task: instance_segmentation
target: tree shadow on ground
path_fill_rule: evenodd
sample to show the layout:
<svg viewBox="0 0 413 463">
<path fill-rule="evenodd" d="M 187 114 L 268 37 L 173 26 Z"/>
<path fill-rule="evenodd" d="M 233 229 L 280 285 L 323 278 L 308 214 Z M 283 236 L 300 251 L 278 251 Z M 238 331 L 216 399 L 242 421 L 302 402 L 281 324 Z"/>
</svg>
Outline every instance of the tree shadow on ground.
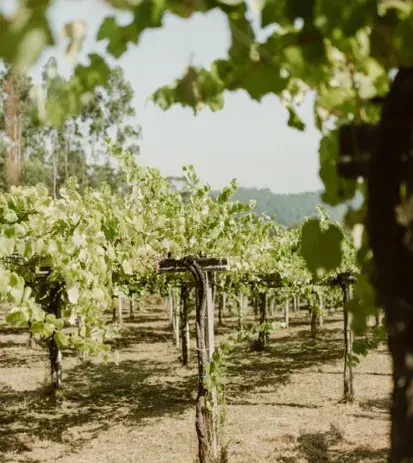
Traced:
<svg viewBox="0 0 413 463">
<path fill-rule="evenodd" d="M 360 461 L 369 462 L 383 462 L 387 461 L 388 449 L 383 449 L 375 450 L 363 447 L 359 447 L 351 450 L 338 450 L 333 447 L 344 440 L 340 432 L 332 426 L 328 432 L 322 433 L 314 433 L 302 434 L 298 439 L 300 453 L 307 458 L 308 463 L 359 463 Z"/>
<path fill-rule="evenodd" d="M 75 449 L 92 439 L 115 423 L 121 423 L 125 426 L 143 424 L 147 418 L 159 418 L 165 416 L 178 416 L 195 403 L 192 393 L 196 390 L 196 375 L 188 375 L 167 381 L 168 376 L 172 376 L 177 367 L 148 360 L 140 361 L 128 361 L 117 364 L 98 365 L 88 364 L 80 365 L 67 372 L 64 378 L 66 386 L 62 399 L 56 399 L 46 390 L 2 393 L 0 400 L 0 461 L 8 451 L 20 453 L 31 450 L 25 442 L 32 437 L 62 443 L 69 443 Z M 85 427 L 77 436 L 76 427 Z"/>
<path fill-rule="evenodd" d="M 387 397 L 385 397 L 369 399 L 359 403 L 360 408 L 367 411 L 374 412 L 384 412 L 389 413 L 391 406 L 391 396 Z"/>
<path fill-rule="evenodd" d="M 346 444 L 343 436 L 337 428 L 331 426 L 330 430 L 326 432 L 310 433 L 302 433 L 297 440 L 296 453 L 293 457 L 289 456 L 281 457 L 276 460 L 285 463 L 295 463 L 298 459 L 298 455 L 305 458 L 308 463 L 357 463 L 362 462 L 379 463 L 386 462 L 388 457 L 388 449 L 372 449 L 365 447 L 359 447 L 355 449 L 342 449 Z"/>
<path fill-rule="evenodd" d="M 169 342 L 173 342 L 172 330 L 164 327 L 157 328 L 143 327 L 136 325 L 129 324 L 123 326 L 121 330 L 121 334 L 119 338 L 113 340 L 112 344 L 117 349 L 127 349 L 137 344 L 148 344 Z"/>
<path fill-rule="evenodd" d="M 231 395 L 237 395 L 244 392 L 250 392 L 257 388 L 269 386 L 276 387 L 287 383 L 292 373 L 307 368 L 328 363 L 332 363 L 343 358 L 343 344 L 341 338 L 341 330 L 328 330 L 315 341 L 307 331 L 300 331 L 293 334 L 274 339 L 266 350 L 262 352 L 254 352 L 248 345 L 242 345 L 234 349 L 229 359 L 226 373 L 227 381 L 227 386 Z"/>
</svg>

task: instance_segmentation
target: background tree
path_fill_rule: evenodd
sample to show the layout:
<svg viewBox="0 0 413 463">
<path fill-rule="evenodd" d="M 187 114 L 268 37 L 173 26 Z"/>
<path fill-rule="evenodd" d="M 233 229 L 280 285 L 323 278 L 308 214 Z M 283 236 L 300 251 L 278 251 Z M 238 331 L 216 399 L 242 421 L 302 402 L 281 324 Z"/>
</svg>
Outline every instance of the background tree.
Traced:
<svg viewBox="0 0 413 463">
<path fill-rule="evenodd" d="M 19 97 L 13 100 L 20 110 L 21 154 L 21 176 L 19 167 L 18 176 L 25 185 L 45 184 L 52 195 L 56 197 L 63 182 L 73 176 L 77 177 L 81 192 L 88 186 L 96 186 L 105 180 L 113 189 L 120 192 L 128 187 L 114 164 L 110 163 L 107 148 L 104 139 L 108 135 L 119 142 L 134 154 L 139 155 L 138 143 L 140 128 L 134 121 L 135 111 L 132 104 L 133 91 L 129 83 L 125 81 L 123 70 L 117 66 L 112 70 L 105 86 L 96 88 L 78 115 L 66 118 L 59 127 L 42 123 L 45 113 L 58 111 L 55 102 L 59 95 L 67 85 L 67 80 L 58 73 L 56 60 L 52 58 L 45 67 L 42 74 L 41 86 L 35 86 L 30 78 L 25 76 L 14 78 L 19 91 Z M 0 97 L 0 109 L 1 157 L 4 163 L 10 150 L 7 135 L 6 112 L 8 99 L 4 90 Z M 33 98 L 40 95 L 44 101 L 44 106 L 34 107 Z M 9 71 L 3 71 L 2 82 L 8 83 Z M 10 170 L 4 165 L 5 174 Z M 3 189 L 9 184 L 3 183 Z"/>
</svg>

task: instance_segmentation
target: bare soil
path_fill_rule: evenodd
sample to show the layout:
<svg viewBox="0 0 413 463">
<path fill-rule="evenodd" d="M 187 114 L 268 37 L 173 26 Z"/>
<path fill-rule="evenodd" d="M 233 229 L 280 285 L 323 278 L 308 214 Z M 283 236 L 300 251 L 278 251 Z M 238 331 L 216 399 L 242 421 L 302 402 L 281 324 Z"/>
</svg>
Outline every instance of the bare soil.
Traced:
<svg viewBox="0 0 413 463">
<path fill-rule="evenodd" d="M 49 370 L 47 355 L 39 346 L 29 350 L 27 329 L 10 327 L 1 322 L 0 328 L 0 462 L 123 463 L 192 463 L 196 461 L 196 439 L 194 423 L 196 386 L 196 365 L 193 359 L 189 368 L 181 367 L 179 350 L 174 346 L 166 312 L 162 305 L 149 305 L 137 314 L 134 321 L 125 319 L 121 337 L 114 346 L 119 352 L 118 361 L 105 364 L 98 359 L 86 363 L 68 352 L 65 357 L 64 394 L 58 399 L 52 398 L 47 387 Z M 254 352 L 248 343 L 241 344 L 230 355 L 226 371 L 226 422 L 224 439 L 227 446 L 227 463 L 295 462 L 326 463 L 385 462 L 388 446 L 390 375 L 390 359 L 384 345 L 367 356 L 355 370 L 356 403 L 351 405 L 339 403 L 342 397 L 343 343 L 341 312 L 328 316 L 317 340 L 310 338 L 309 319 L 302 311 L 292 316 L 291 326 L 272 335 L 268 349 L 263 352 Z M 226 316 L 223 327 L 217 327 L 218 340 L 236 329 L 236 321 L 232 316 Z"/>
</svg>

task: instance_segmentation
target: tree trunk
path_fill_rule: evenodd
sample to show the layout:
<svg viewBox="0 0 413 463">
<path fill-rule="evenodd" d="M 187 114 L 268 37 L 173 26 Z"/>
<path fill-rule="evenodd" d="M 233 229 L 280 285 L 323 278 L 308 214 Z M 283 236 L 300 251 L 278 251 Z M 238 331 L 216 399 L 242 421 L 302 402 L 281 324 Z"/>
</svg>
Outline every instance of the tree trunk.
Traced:
<svg viewBox="0 0 413 463">
<path fill-rule="evenodd" d="M 188 366 L 190 359 L 190 340 L 189 323 L 188 316 L 187 293 L 187 288 L 183 285 L 181 288 L 181 328 L 182 350 L 182 362 L 184 366 Z"/>
<path fill-rule="evenodd" d="M 10 144 L 7 148 L 4 161 L 4 178 L 6 191 L 12 186 L 18 186 L 21 182 L 21 126 L 20 103 L 20 77 L 16 74 L 12 70 L 4 80 L 3 92 L 7 95 L 4 104 L 5 133 L 9 140 Z"/>
<path fill-rule="evenodd" d="M 53 198 L 57 198 L 57 174 L 58 176 L 57 167 L 57 155 L 56 148 L 53 148 L 52 157 L 52 194 Z"/>
<path fill-rule="evenodd" d="M 289 301 L 288 297 L 285 301 L 284 312 L 284 321 L 287 329 L 289 326 Z"/>
<path fill-rule="evenodd" d="M 259 319 L 260 325 L 261 325 L 267 322 L 267 297 L 266 293 L 260 293 L 259 297 L 260 320 Z M 262 350 L 264 349 L 267 342 L 267 335 L 264 331 L 260 330 L 259 333 L 258 343 L 258 347 L 261 351 Z"/>
<path fill-rule="evenodd" d="M 389 348 L 393 361 L 393 380 L 394 388 L 392 396 L 391 419 L 392 419 L 391 430 L 391 439 L 392 445 L 390 462 L 395 463 L 413 461 L 413 398 L 412 394 L 413 384 L 413 318 L 411 312 L 404 306 L 403 301 L 398 302 L 394 300 L 394 305 L 387 311 L 388 343 Z"/>
<path fill-rule="evenodd" d="M 353 338 L 350 315 L 347 308 L 347 302 L 351 297 L 351 288 L 348 283 L 344 283 L 343 288 L 343 302 L 344 324 L 344 345 L 345 349 L 344 362 L 344 370 L 343 374 L 344 384 L 344 397 L 343 399 L 345 403 L 353 403 L 354 399 L 353 372 L 352 363 L 352 356 L 353 352 L 352 350 Z"/>
<path fill-rule="evenodd" d="M 375 265 L 374 285 L 379 296 L 379 301 L 384 310 L 388 334 L 388 345 L 393 361 L 393 391 L 391 413 L 391 449 L 389 459 L 389 463 L 413 462 L 413 360 L 413 286 L 410 281 L 413 271 L 413 261 L 411 241 L 412 231 L 411 212 L 406 210 L 408 226 L 402 225 L 398 219 L 397 209 L 402 203 L 409 205 L 412 198 L 412 172 L 410 160 L 412 141 L 413 109 L 413 69 L 404 66 L 398 72 L 391 85 L 390 93 L 384 101 L 375 148 L 370 158 L 367 201 L 369 242 L 373 251 L 373 261 Z M 402 198 L 403 174 L 407 174 L 406 198 Z M 406 156 L 410 159 L 407 169 L 402 163 L 402 156 Z"/>
</svg>

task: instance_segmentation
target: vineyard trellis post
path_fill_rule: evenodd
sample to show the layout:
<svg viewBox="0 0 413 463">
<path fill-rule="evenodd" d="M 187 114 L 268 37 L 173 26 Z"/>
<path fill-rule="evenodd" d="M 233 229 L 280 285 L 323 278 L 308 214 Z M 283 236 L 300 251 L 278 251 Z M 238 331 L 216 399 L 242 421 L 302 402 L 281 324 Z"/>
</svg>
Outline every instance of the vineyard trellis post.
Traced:
<svg viewBox="0 0 413 463">
<path fill-rule="evenodd" d="M 238 319 L 238 331 L 242 331 L 244 324 L 244 297 L 243 293 L 239 293 L 238 299 L 238 303 L 237 307 L 238 309 L 237 313 Z"/>
<path fill-rule="evenodd" d="M 184 366 L 188 366 L 190 359 L 190 338 L 188 310 L 188 289 L 187 285 L 183 282 L 181 286 L 181 328 L 182 350 L 182 362 Z"/>
<path fill-rule="evenodd" d="M 348 302 L 352 297 L 352 285 L 355 281 L 355 276 L 349 272 L 345 272 L 339 274 L 328 282 L 330 283 L 328 284 L 340 286 L 343 294 L 343 322 L 344 344 L 344 359 L 343 382 L 344 387 L 343 398 L 343 402 L 348 403 L 354 402 L 353 368 L 354 357 L 353 352 L 353 332 L 351 326 L 351 314 L 348 309 Z"/>
<path fill-rule="evenodd" d="M 344 368 L 344 402 L 348 403 L 352 403 L 354 400 L 353 369 L 352 362 L 353 352 L 352 348 L 353 344 L 353 335 L 351 327 L 351 315 L 347 307 L 347 302 L 352 298 L 352 290 L 349 279 L 345 279 L 342 283 L 343 299 L 344 330 L 345 357 Z"/>
<path fill-rule="evenodd" d="M 216 386 L 207 389 L 205 380 L 207 376 L 207 365 L 212 359 L 214 351 L 214 314 L 212 281 L 211 274 L 217 271 L 229 270 L 228 259 L 200 258 L 187 257 L 179 260 L 167 259 L 160 262 L 159 269 L 160 273 L 175 272 L 190 272 L 194 277 L 196 292 L 196 336 L 198 367 L 198 390 L 196 408 L 196 427 L 198 442 L 198 454 L 200 463 L 219 462 L 221 449 L 220 444 L 219 415 L 220 413 Z"/>
<path fill-rule="evenodd" d="M 285 300 L 284 309 L 284 320 L 286 328 L 289 328 L 289 305 L 290 303 L 288 295 Z"/>
<path fill-rule="evenodd" d="M 130 297 L 129 303 L 130 315 L 130 319 L 133 320 L 134 320 L 135 314 L 135 304 L 136 306 L 135 295 L 136 294 L 135 292 L 131 292 Z"/>
<path fill-rule="evenodd" d="M 267 321 L 267 293 L 263 291 L 259 293 L 259 307 L 260 317 L 259 322 L 261 326 Z M 268 339 L 268 334 L 261 329 L 260 328 L 258 342 L 258 347 L 260 350 L 264 349 Z"/>
</svg>

